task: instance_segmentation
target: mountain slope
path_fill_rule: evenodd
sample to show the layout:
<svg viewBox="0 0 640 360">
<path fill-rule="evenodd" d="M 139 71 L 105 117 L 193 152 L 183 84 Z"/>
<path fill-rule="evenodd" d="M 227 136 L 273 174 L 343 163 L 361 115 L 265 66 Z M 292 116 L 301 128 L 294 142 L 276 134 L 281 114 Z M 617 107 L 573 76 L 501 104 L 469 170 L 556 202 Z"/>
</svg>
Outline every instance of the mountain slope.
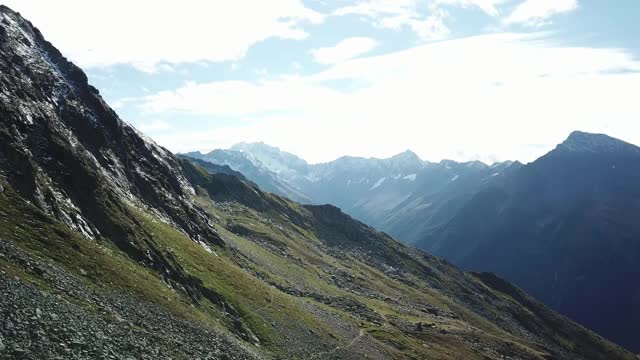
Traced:
<svg viewBox="0 0 640 360">
<path fill-rule="evenodd" d="M 360 333 L 368 334 L 379 340 L 388 339 L 396 349 L 386 356 L 399 357 L 474 358 L 474 353 L 483 353 L 490 358 L 509 353 L 518 359 L 540 356 L 514 345 L 516 349 L 507 350 L 500 344 L 474 346 L 468 342 L 478 335 L 480 343 L 493 342 L 490 337 L 511 334 L 525 338 L 538 338 L 532 343 L 546 343 L 544 352 L 564 347 L 562 337 L 571 334 L 587 332 L 545 308 L 519 290 L 494 276 L 487 274 L 469 275 L 461 273 L 446 262 L 405 246 L 349 217 L 333 206 L 299 206 L 284 199 L 256 191 L 239 191 L 244 187 L 253 185 L 240 183 L 233 177 L 226 177 L 224 181 L 228 190 L 220 194 L 217 176 L 206 176 L 194 170 L 192 182 L 219 202 L 211 205 L 212 213 L 223 222 L 228 239 L 236 239 L 232 246 L 247 258 L 247 267 L 278 289 L 295 297 L 310 299 L 346 311 L 361 323 Z M 582 344 L 572 348 L 577 354 L 550 351 L 553 357 L 565 358 L 597 356 L 600 340 L 583 342 L 582 336 L 572 337 L 571 342 Z M 256 254 L 259 250 L 250 242 L 266 247 L 271 254 Z M 297 237 L 304 234 L 307 240 L 300 242 Z M 602 356 L 612 356 L 607 349 Z M 321 317 L 326 320 L 328 313 Z"/>
<path fill-rule="evenodd" d="M 495 186 L 477 194 L 452 221 L 419 245 L 465 268 L 494 271 L 519 285 L 551 307 L 608 337 L 635 350 L 640 350 L 640 289 L 636 280 L 640 275 L 640 175 L 640 148 L 604 135 L 575 132 L 554 150 L 536 161 L 524 167 L 501 186 Z"/>
<path fill-rule="evenodd" d="M 508 357 L 518 359 L 634 359 L 634 355 L 549 310 L 495 276 L 484 274 L 465 274 L 441 260 L 401 244 L 329 206 L 303 206 L 260 190 L 253 184 L 218 168 L 215 175 L 187 160 L 179 158 L 142 137 L 108 108 L 81 70 L 63 58 L 31 24 L 6 7 L 0 5 L 0 292 L 0 355 L 4 358 L 190 358 L 425 359 L 495 359 Z"/>
<path fill-rule="evenodd" d="M 425 170 L 421 175 L 422 181 L 415 191 L 378 221 L 378 227 L 409 244 L 420 245 L 420 240 L 424 239 L 441 226 L 449 222 L 468 201 L 477 193 L 483 189 L 502 182 L 523 165 L 518 162 L 509 162 L 497 163 L 491 166 L 472 162 L 460 164 L 453 162 L 444 161 Z"/>
</svg>

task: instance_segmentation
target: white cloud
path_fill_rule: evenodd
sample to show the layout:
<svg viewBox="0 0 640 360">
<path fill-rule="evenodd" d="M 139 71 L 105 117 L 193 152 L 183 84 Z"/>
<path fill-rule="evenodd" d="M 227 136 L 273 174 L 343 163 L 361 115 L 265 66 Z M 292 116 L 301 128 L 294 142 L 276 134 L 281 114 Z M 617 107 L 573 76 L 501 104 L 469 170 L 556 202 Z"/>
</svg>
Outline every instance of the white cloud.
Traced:
<svg viewBox="0 0 640 360">
<path fill-rule="evenodd" d="M 485 160 L 508 159 L 530 160 L 548 150 L 575 129 L 607 133 L 640 144 L 640 129 L 637 125 L 637 116 L 640 112 L 634 90 L 640 87 L 640 63 L 624 50 L 603 48 L 559 47 L 544 34 L 492 34 L 423 45 L 386 55 L 358 58 L 333 65 L 326 70 L 309 76 L 273 78 L 267 82 L 223 81 L 204 84 L 189 84 L 179 89 L 156 94 L 143 99 L 142 107 L 149 113 L 182 112 L 226 119 L 223 126 L 213 121 L 207 124 L 211 131 L 177 132 L 156 137 L 159 143 L 177 151 L 208 150 L 241 141 L 262 140 L 298 154 L 312 161 L 325 161 L 344 154 L 372 156 L 386 156 L 411 148 L 427 159 L 453 158 L 458 160 L 481 159 Z"/>
<path fill-rule="evenodd" d="M 418 0 L 397 0 L 393 1 L 375 0 L 369 0 L 360 2 L 354 5 L 347 6 L 337 9 L 333 14 L 337 16 L 352 15 L 359 15 L 364 16 L 372 20 L 375 25 L 384 28 L 398 30 L 408 28 L 415 32 L 420 38 L 429 40 L 440 39 L 449 34 L 449 30 L 444 23 L 444 19 L 447 15 L 446 11 L 436 7 L 434 3 L 429 4 L 428 9 L 425 2 Z M 425 5 L 423 10 L 421 5 Z"/>
<path fill-rule="evenodd" d="M 333 14 L 337 16 L 352 15 L 359 15 L 371 19 L 376 26 L 389 29 L 400 30 L 407 28 L 416 33 L 421 39 L 430 40 L 436 40 L 446 38 L 450 33 L 450 29 L 446 26 L 445 21 L 449 16 L 448 7 L 454 6 L 466 8 L 477 7 L 488 15 L 493 16 L 499 16 L 498 6 L 508 0 L 397 0 L 393 1 L 377 0 L 367 0 L 339 8 Z"/>
<path fill-rule="evenodd" d="M 450 29 L 445 25 L 444 21 L 450 15 L 444 9 L 436 8 L 427 16 L 423 18 L 403 14 L 399 15 L 381 18 L 378 23 L 383 27 L 391 29 L 400 30 L 405 26 L 411 29 L 420 38 L 426 40 L 438 40 L 447 37 L 450 33 Z"/>
<path fill-rule="evenodd" d="M 269 38 L 302 39 L 308 36 L 303 27 L 305 23 L 319 23 L 324 20 L 324 16 L 304 6 L 300 0 L 281 0 L 269 1 L 235 0 L 205 1 L 196 0 L 170 1 L 140 0 L 83 1 L 65 0 L 58 1 L 38 0 L 2 0 L 4 4 L 20 12 L 40 28 L 50 41 L 75 62 L 85 68 L 119 64 L 132 64 L 144 71 L 158 71 L 158 65 L 205 61 L 231 61 L 240 59 L 252 45 Z"/>
<path fill-rule="evenodd" d="M 338 9 L 334 12 L 335 15 L 340 16 L 354 14 L 359 15 L 363 15 L 371 17 L 376 17 L 382 15 L 398 15 L 407 14 L 414 15 L 416 12 L 418 0 L 399 0 L 395 1 L 373 0 L 366 1 L 361 1 L 353 5 L 346 6 Z"/>
<path fill-rule="evenodd" d="M 273 81 L 266 80 L 255 83 L 234 80 L 230 81 L 222 81 L 200 84 L 191 82 L 178 89 L 170 91 L 164 91 L 145 97 L 143 111 L 149 113 L 181 112 L 189 114 L 212 115 L 223 117 L 233 117 L 259 114 L 272 111 L 284 111 L 293 112 L 308 109 L 318 100 L 330 98 L 333 91 L 319 86 L 312 86 L 301 78 L 291 77 Z"/>
<path fill-rule="evenodd" d="M 536 27 L 547 23 L 549 18 L 554 15 L 575 10 L 578 6 L 578 0 L 526 0 L 515 8 L 511 14 L 504 19 L 504 23 L 511 24 L 517 23 Z"/>
<path fill-rule="evenodd" d="M 311 54 L 316 62 L 322 64 L 334 64 L 348 60 L 371 51 L 379 44 L 373 39 L 365 37 L 352 37 L 343 40 L 331 47 L 325 47 L 311 50 Z"/>
<path fill-rule="evenodd" d="M 498 6 L 510 0 L 435 0 L 435 3 L 444 5 L 457 6 L 464 7 L 462 8 L 476 7 L 478 8 L 488 15 L 493 17 L 498 16 L 500 13 Z"/>
<path fill-rule="evenodd" d="M 124 108 L 127 105 L 134 102 L 138 101 L 139 99 L 135 97 L 126 97 L 122 98 L 118 98 L 113 100 L 110 104 L 111 107 L 117 110 Z"/>
<path fill-rule="evenodd" d="M 168 130 L 172 128 L 172 127 L 168 122 L 161 120 L 157 120 L 155 121 L 145 122 L 137 124 L 137 128 L 144 133 L 151 133 L 155 132 Z"/>
</svg>

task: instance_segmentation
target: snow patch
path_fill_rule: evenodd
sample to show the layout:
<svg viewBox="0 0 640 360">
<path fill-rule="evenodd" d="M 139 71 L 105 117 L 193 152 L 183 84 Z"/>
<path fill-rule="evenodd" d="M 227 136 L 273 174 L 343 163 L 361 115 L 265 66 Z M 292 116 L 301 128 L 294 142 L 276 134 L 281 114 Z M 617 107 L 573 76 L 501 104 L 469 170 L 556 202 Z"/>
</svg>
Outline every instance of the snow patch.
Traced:
<svg viewBox="0 0 640 360">
<path fill-rule="evenodd" d="M 33 115 L 30 109 L 27 107 L 23 105 L 20 105 L 20 110 L 23 116 L 25 124 L 29 125 L 33 125 Z"/>
<path fill-rule="evenodd" d="M 405 176 L 403 179 L 411 181 L 415 181 L 417 177 L 417 174 L 412 174 Z"/>
<path fill-rule="evenodd" d="M 321 180 L 320 176 L 319 176 L 315 174 L 310 174 L 304 177 L 304 178 L 310 182 L 315 183 L 320 181 Z"/>
<path fill-rule="evenodd" d="M 459 177 L 459 175 L 455 175 L 450 181 L 452 181 L 452 182 L 458 179 Z"/>
<path fill-rule="evenodd" d="M 430 201 L 429 203 L 423 204 L 420 205 L 415 208 L 417 210 L 425 209 L 431 207 L 432 205 L 432 204 Z"/>
<path fill-rule="evenodd" d="M 375 189 L 382 185 L 385 182 L 386 178 L 387 177 L 384 177 L 380 179 L 370 188 L 370 191 Z"/>
<path fill-rule="evenodd" d="M 491 175 L 493 177 L 500 175 L 500 172 L 498 172 Z"/>
<path fill-rule="evenodd" d="M 204 242 L 200 241 L 198 242 L 204 249 L 204 250 L 216 256 L 219 256 Z"/>
</svg>

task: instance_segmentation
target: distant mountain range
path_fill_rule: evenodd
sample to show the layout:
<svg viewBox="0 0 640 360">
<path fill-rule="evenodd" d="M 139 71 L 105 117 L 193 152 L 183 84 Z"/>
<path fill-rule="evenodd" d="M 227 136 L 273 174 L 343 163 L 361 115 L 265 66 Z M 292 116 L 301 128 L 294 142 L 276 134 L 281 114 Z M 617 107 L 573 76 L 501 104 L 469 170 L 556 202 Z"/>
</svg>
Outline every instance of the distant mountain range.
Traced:
<svg viewBox="0 0 640 360">
<path fill-rule="evenodd" d="M 487 165 L 480 162 L 459 163 L 454 161 L 426 162 L 409 151 L 385 160 L 345 157 L 323 164 L 311 165 L 296 156 L 261 143 L 239 144 L 227 150 L 216 150 L 207 154 L 189 153 L 185 156 L 227 165 L 241 172 L 264 189 L 305 202 L 335 204 L 354 217 L 406 242 L 445 258 L 466 269 L 496 272 L 519 285 L 552 307 L 627 347 L 640 351 L 640 206 L 640 148 L 605 135 L 574 132 L 554 150 L 532 163 L 506 162 Z"/>
<path fill-rule="evenodd" d="M 445 160 L 439 163 L 433 163 L 421 160 L 414 152 L 407 151 L 387 159 L 365 158 L 345 156 L 331 162 L 320 164 L 309 164 L 301 158 L 263 143 L 242 143 L 225 150 L 218 149 L 205 154 L 194 152 L 181 154 L 186 157 L 228 166 L 240 172 L 263 189 L 304 203 L 336 205 L 352 216 L 377 228 L 387 232 L 409 243 L 416 243 L 434 228 L 445 223 L 455 214 L 456 210 L 476 192 L 519 168 L 523 164 L 509 161 L 489 166 L 478 161 L 463 163 Z"/>
</svg>

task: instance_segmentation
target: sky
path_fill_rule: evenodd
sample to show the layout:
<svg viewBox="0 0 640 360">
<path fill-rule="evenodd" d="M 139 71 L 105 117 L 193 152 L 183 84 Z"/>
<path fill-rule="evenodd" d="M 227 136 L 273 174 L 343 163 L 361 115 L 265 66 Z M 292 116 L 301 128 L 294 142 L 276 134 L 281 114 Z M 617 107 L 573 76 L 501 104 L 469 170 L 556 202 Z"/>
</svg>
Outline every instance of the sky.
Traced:
<svg viewBox="0 0 640 360">
<path fill-rule="evenodd" d="M 33 22 L 54 45 L 87 73 L 90 81 L 119 115 L 161 145 L 175 152 L 227 148 L 238 142 L 262 141 L 295 154 L 313 163 L 329 161 L 341 156 L 387 157 L 410 149 L 426 160 L 532 161 L 562 141 L 574 130 L 603 133 L 640 145 L 640 0 L 222 0 L 108 1 L 86 0 L 0 0 Z"/>
</svg>

